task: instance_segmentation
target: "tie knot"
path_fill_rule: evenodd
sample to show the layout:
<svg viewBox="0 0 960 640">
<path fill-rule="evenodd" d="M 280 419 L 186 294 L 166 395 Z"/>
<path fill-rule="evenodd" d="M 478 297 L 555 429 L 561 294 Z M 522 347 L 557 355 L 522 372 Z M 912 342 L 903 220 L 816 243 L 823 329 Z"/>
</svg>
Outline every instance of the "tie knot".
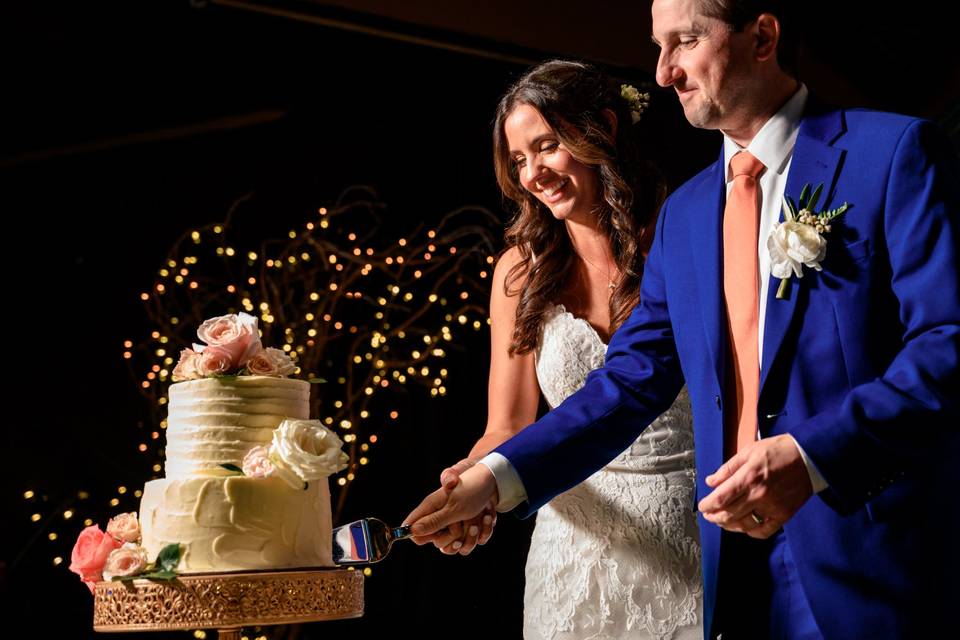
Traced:
<svg viewBox="0 0 960 640">
<path fill-rule="evenodd" d="M 755 179 L 762 171 L 765 168 L 761 161 L 748 152 L 742 151 L 734 155 L 731 159 L 730 164 L 734 178 L 742 175 L 746 175 Z"/>
</svg>

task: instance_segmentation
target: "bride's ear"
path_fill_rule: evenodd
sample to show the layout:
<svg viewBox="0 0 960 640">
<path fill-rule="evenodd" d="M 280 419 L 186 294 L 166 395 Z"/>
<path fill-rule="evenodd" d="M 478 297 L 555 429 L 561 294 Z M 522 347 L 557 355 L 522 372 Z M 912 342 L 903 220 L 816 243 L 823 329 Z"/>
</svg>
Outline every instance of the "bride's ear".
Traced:
<svg viewBox="0 0 960 640">
<path fill-rule="evenodd" d="M 602 115 L 607 122 L 610 130 L 611 136 L 615 139 L 617 135 L 618 125 L 618 120 L 616 115 L 614 111 L 608 108 L 602 110 Z"/>
</svg>

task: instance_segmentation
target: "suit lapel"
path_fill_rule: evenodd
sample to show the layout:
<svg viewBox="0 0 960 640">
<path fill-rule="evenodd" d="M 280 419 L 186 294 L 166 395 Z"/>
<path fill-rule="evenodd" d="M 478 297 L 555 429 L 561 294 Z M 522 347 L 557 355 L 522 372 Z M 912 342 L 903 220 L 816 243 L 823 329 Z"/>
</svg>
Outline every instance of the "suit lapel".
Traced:
<svg viewBox="0 0 960 640">
<path fill-rule="evenodd" d="M 844 151 L 829 145 L 845 130 L 841 111 L 809 112 L 818 108 L 814 102 L 802 122 L 792 157 L 785 193 L 796 201 L 804 185 L 809 183 L 813 189 L 821 183 L 825 186 L 817 208 L 821 209 L 829 206 L 833 199 L 836 182 Z M 763 393 L 764 385 L 775 362 L 797 307 L 805 282 L 810 276 L 804 266 L 805 275 L 803 279 L 792 278 L 787 297 L 778 300 L 775 293 L 781 281 L 771 275 L 768 285 L 763 342 L 763 351 L 759 393 Z M 779 220 L 783 221 L 783 211 Z"/>
<path fill-rule="evenodd" d="M 719 388 L 723 388 L 723 358 L 726 347 L 726 328 L 723 298 L 722 261 L 722 216 L 725 197 L 725 169 L 723 163 L 723 152 L 721 148 L 720 158 L 690 196 L 691 207 L 696 211 L 689 224 L 697 231 L 690 233 L 693 260 L 696 267 L 700 312 L 715 374 Z"/>
</svg>

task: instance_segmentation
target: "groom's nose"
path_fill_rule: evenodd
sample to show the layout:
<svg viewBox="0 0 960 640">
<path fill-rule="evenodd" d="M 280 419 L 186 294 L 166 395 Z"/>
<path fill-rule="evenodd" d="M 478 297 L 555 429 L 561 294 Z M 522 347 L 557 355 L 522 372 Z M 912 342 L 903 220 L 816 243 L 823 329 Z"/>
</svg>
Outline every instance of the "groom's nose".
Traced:
<svg viewBox="0 0 960 640">
<path fill-rule="evenodd" d="M 672 61 L 672 50 L 666 48 L 660 49 L 656 70 L 655 78 L 658 84 L 663 87 L 667 87 L 673 85 L 682 74 L 681 68 Z"/>
</svg>

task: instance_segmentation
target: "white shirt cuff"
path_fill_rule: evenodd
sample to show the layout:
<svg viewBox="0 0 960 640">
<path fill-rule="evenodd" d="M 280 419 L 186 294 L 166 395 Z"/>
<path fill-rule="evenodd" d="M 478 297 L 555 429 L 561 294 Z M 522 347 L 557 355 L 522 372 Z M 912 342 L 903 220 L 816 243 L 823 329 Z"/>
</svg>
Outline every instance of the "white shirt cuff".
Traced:
<svg viewBox="0 0 960 640">
<path fill-rule="evenodd" d="M 491 452 L 477 462 L 488 467 L 493 474 L 496 482 L 499 496 L 496 510 L 501 513 L 509 511 L 527 500 L 525 489 L 519 476 L 514 468 L 507 458 L 501 454 L 495 452 Z"/>
<path fill-rule="evenodd" d="M 791 438 L 797 447 L 808 473 L 813 489 L 814 494 L 818 493 L 829 486 L 813 462 L 808 456 L 793 436 L 791 434 Z"/>
</svg>

